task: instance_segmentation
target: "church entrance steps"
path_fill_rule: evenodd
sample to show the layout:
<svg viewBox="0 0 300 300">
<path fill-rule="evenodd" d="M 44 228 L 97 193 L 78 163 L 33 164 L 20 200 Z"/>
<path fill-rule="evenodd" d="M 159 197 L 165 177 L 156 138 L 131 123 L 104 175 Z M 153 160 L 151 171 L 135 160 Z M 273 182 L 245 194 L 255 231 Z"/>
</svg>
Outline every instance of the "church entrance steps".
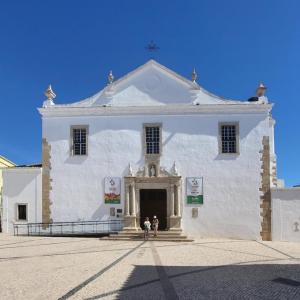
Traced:
<svg viewBox="0 0 300 300">
<path fill-rule="evenodd" d="M 153 231 L 150 231 L 149 237 L 148 241 L 164 241 L 185 242 L 190 242 L 194 241 L 193 239 L 182 234 L 181 231 L 159 231 L 156 237 L 154 237 Z M 109 240 L 144 240 L 144 232 L 142 231 L 122 231 L 116 234 L 111 234 L 107 237 L 103 237 L 102 239 Z"/>
<path fill-rule="evenodd" d="M 182 236 L 182 232 L 180 231 L 158 231 L 158 235 L 163 236 Z M 140 230 L 138 231 L 124 231 L 126 230 L 116 233 L 119 235 L 143 235 L 144 233 L 145 232 Z M 149 231 L 150 235 L 153 235 L 154 233 L 153 231 Z"/>
<path fill-rule="evenodd" d="M 192 242 L 195 240 L 188 238 L 183 238 L 185 239 L 177 238 L 173 238 L 167 239 L 163 237 L 151 237 L 147 240 L 149 241 L 174 242 Z M 103 240 L 115 240 L 122 241 L 120 240 L 129 241 L 144 241 L 144 238 L 140 237 L 135 238 L 117 237 L 104 237 L 100 239 Z"/>
</svg>

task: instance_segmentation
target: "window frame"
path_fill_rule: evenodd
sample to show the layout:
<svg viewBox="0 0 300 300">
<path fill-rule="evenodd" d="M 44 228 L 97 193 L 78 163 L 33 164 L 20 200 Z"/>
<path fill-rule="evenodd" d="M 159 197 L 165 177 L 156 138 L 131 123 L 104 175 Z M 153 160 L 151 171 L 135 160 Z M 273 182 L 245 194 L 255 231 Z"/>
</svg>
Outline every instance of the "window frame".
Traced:
<svg viewBox="0 0 300 300">
<path fill-rule="evenodd" d="M 28 222 L 28 203 L 16 203 L 16 221 L 19 222 Z M 26 212 L 26 219 L 20 219 L 19 214 L 19 206 L 25 206 Z"/>
<path fill-rule="evenodd" d="M 158 157 L 162 155 L 162 123 L 144 123 L 143 126 L 143 151 L 145 156 L 148 157 Z M 148 128 L 149 127 L 155 127 L 159 128 L 159 153 L 147 153 L 147 149 L 146 134 L 146 128 Z"/>
<path fill-rule="evenodd" d="M 88 151 L 89 133 L 89 126 L 87 125 L 71 125 L 70 128 L 70 155 L 76 157 L 83 157 L 88 155 Z M 84 154 L 75 154 L 74 147 L 74 129 L 85 129 L 86 131 L 86 153 Z"/>
<path fill-rule="evenodd" d="M 222 155 L 239 155 L 240 153 L 240 145 L 239 141 L 240 139 L 240 135 L 239 122 L 219 122 L 218 130 L 219 150 L 219 154 Z M 236 146 L 236 152 L 223 152 L 223 148 L 222 131 L 222 126 L 235 126 L 235 130 Z"/>
</svg>

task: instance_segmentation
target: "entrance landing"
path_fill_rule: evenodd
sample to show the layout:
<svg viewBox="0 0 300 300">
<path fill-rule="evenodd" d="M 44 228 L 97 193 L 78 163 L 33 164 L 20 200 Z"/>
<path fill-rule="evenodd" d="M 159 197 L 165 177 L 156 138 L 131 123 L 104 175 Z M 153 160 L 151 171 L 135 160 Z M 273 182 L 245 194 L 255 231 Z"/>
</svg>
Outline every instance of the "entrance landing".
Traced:
<svg viewBox="0 0 300 300">
<path fill-rule="evenodd" d="M 155 238 L 153 231 L 150 231 L 148 240 L 151 241 L 159 241 L 180 242 L 192 242 L 195 240 L 191 238 L 184 235 L 183 235 L 181 231 L 158 231 L 158 234 Z M 140 241 L 144 240 L 144 232 L 141 230 L 137 231 L 122 231 L 116 234 L 111 234 L 107 237 L 101 238 L 101 240 L 136 240 L 136 241 L 140 240 Z"/>
</svg>

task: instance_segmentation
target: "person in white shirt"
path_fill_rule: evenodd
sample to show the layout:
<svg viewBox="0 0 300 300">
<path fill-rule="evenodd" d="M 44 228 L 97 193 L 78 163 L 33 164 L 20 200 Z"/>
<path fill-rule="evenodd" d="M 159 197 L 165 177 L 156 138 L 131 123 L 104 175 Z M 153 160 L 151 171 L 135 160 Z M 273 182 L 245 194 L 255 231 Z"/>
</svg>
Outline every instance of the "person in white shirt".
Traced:
<svg viewBox="0 0 300 300">
<path fill-rule="evenodd" d="M 148 239 L 149 235 L 150 227 L 151 229 L 151 224 L 148 217 L 146 217 L 144 224 L 144 238 L 145 240 Z"/>
</svg>

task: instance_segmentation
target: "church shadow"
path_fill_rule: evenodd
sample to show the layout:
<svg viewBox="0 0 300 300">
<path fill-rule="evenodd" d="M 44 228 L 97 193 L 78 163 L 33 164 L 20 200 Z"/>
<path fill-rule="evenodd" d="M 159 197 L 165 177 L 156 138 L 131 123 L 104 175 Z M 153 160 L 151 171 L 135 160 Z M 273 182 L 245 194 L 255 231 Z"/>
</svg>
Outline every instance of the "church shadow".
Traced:
<svg viewBox="0 0 300 300">
<path fill-rule="evenodd" d="M 111 296 L 117 299 L 128 299 L 132 300 L 151 299 L 300 299 L 300 273 L 298 264 L 275 264 L 270 260 L 263 263 L 243 262 L 239 264 L 214 266 L 168 266 L 146 265 L 135 265 L 133 270 L 121 288 L 86 298 L 86 300 L 101 299 Z"/>
</svg>

